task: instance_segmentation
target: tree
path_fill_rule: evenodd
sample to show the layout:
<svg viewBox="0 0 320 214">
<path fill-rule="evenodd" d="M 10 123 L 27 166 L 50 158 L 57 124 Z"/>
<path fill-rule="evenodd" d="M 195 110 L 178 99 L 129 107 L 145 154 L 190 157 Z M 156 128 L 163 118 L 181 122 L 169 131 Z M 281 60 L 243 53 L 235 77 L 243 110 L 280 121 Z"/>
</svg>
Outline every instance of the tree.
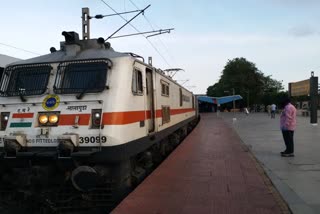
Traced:
<svg viewBox="0 0 320 214">
<path fill-rule="evenodd" d="M 235 90 L 236 94 L 240 94 L 243 98 L 244 103 L 245 102 L 250 100 L 250 104 L 257 103 L 261 104 L 265 102 L 266 105 L 270 99 L 271 100 L 273 96 L 283 89 L 282 83 L 276 80 L 271 78 L 271 76 L 266 76 L 260 71 L 258 69 L 255 64 L 249 61 L 244 58 L 235 58 L 228 61 L 223 70 L 220 78 L 218 82 L 211 86 L 207 87 L 207 96 L 226 96 L 225 90 L 231 92 L 232 88 Z"/>
<path fill-rule="evenodd" d="M 282 82 L 276 80 L 271 78 L 270 74 L 269 76 L 263 77 L 264 89 L 264 91 L 265 93 L 272 92 L 270 93 L 274 92 L 278 93 L 279 91 L 284 89 L 282 83 Z"/>
</svg>

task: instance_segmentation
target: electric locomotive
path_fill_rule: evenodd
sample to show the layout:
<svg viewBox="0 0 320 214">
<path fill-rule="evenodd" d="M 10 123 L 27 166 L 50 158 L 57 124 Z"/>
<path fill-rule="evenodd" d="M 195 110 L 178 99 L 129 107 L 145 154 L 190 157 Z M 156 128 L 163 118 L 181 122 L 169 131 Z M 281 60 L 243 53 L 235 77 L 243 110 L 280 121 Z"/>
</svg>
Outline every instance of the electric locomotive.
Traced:
<svg viewBox="0 0 320 214">
<path fill-rule="evenodd" d="M 3 73 L 0 86 L 0 209 L 6 210 L 10 207 L 19 207 L 31 213 L 68 213 L 101 208 L 112 208 L 132 187 L 140 182 L 156 164 L 168 154 L 192 129 L 196 125 L 198 118 L 196 98 L 193 94 L 159 69 L 153 68 L 151 59 L 146 63 L 143 58 L 135 54 L 116 52 L 103 38 L 95 39 L 84 38 L 80 40 L 76 32 L 62 32 L 65 39 L 60 45 L 60 50 L 51 47 L 49 54 L 13 63 L 6 67 Z"/>
</svg>

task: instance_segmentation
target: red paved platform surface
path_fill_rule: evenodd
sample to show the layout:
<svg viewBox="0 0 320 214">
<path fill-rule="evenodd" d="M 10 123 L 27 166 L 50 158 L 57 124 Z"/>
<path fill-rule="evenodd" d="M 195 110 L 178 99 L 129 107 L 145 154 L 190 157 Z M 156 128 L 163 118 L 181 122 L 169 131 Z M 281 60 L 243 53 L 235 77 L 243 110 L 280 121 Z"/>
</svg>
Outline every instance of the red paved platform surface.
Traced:
<svg viewBox="0 0 320 214">
<path fill-rule="evenodd" d="M 231 214 L 281 213 L 280 208 L 264 182 L 263 177 L 259 174 L 254 161 L 241 143 L 239 138 L 231 128 L 226 125 L 224 121 L 213 114 L 203 114 L 199 124 L 194 130 L 174 152 L 140 185 L 111 212 L 114 214 L 164 214 L 168 213 L 179 214 L 204 214 L 211 213 L 222 214 L 226 213 Z"/>
</svg>

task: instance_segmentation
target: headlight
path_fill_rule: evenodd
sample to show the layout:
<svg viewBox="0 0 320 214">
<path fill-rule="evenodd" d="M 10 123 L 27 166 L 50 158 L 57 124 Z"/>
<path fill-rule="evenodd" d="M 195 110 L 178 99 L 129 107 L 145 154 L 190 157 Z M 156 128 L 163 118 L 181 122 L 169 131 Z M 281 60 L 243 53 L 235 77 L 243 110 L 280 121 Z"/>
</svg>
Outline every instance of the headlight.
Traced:
<svg viewBox="0 0 320 214">
<path fill-rule="evenodd" d="M 46 124 L 48 121 L 48 116 L 46 115 L 40 115 L 38 119 L 40 124 Z"/>
<path fill-rule="evenodd" d="M 54 114 L 53 114 L 49 116 L 49 122 L 52 124 L 54 124 L 58 122 L 58 116 Z"/>
<path fill-rule="evenodd" d="M 37 113 L 39 114 L 38 118 L 39 124 L 39 126 L 43 126 L 41 127 L 48 126 L 58 126 L 59 119 L 60 113 L 61 112 L 41 112 Z"/>
</svg>

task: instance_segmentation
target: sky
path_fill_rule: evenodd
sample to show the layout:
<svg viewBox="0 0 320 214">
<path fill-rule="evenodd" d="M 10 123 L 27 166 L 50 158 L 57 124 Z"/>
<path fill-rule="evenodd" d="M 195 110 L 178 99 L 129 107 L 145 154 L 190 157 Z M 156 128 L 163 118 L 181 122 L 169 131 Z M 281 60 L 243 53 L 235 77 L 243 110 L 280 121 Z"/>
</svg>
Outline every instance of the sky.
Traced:
<svg viewBox="0 0 320 214">
<path fill-rule="evenodd" d="M 119 12 L 141 9 L 151 4 L 144 14 L 131 22 L 133 26 L 141 32 L 156 29 L 175 28 L 170 34 L 165 34 L 147 39 L 142 36 L 129 37 L 109 40 L 114 50 L 122 52 L 132 52 L 147 58 L 153 56 L 153 65 L 161 69 L 174 68 L 181 68 L 185 71 L 178 72 L 174 78 L 196 94 L 205 94 L 208 86 L 212 85 L 218 81 L 222 71 L 228 60 L 238 57 L 244 57 L 255 64 L 260 71 L 283 83 L 286 90 L 288 82 L 295 82 L 309 78 L 311 70 L 315 72 L 315 76 L 319 76 L 320 37 L 319 14 L 320 0 L 197 0 L 107 0 L 82 0 L 18 0 L 1 2 L 0 24 L 1 28 L 0 39 L 0 54 L 5 54 L 17 58 L 26 59 L 49 53 L 50 46 L 59 49 L 59 43 L 64 40 L 61 31 L 77 31 L 81 38 L 81 7 L 90 7 L 90 15 L 101 14 L 105 15 L 114 13 L 105 3 Z M 91 38 L 102 37 L 106 38 L 125 22 L 118 15 L 99 20 L 91 19 Z M 128 25 L 116 35 L 128 34 L 138 32 Z M 125 14 L 123 18 L 130 19 L 135 14 Z"/>
</svg>

